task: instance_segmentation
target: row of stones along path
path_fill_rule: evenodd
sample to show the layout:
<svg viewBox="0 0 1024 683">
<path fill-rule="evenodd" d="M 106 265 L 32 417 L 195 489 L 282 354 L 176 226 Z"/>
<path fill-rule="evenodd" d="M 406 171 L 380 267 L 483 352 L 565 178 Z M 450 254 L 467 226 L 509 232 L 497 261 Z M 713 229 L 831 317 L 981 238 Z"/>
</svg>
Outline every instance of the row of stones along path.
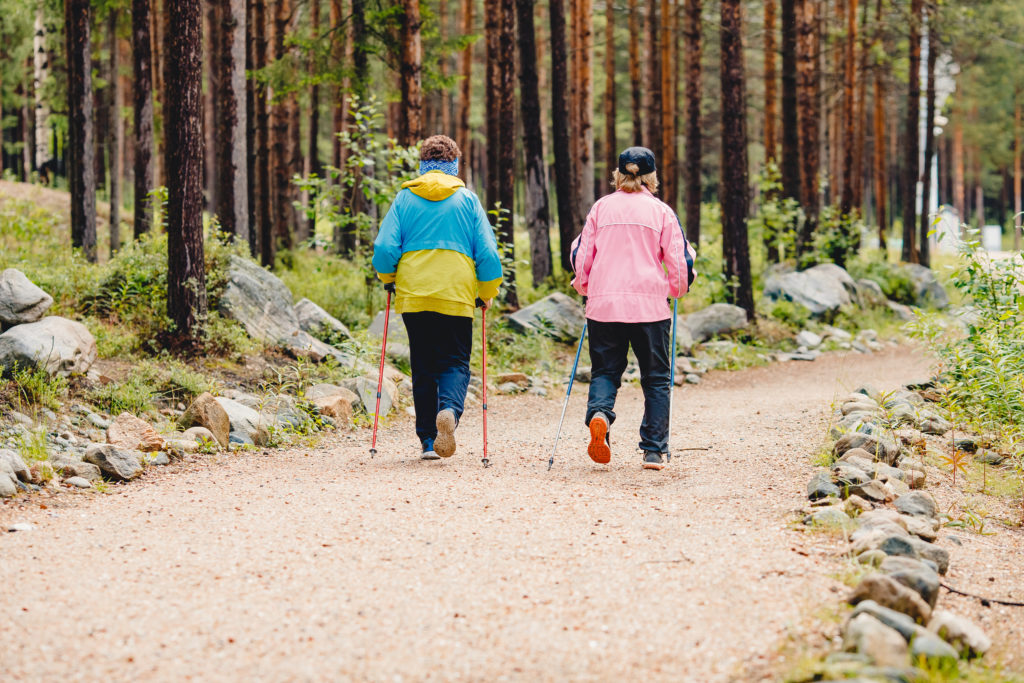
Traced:
<svg viewBox="0 0 1024 683">
<path fill-rule="evenodd" d="M 585 455 L 584 386 L 574 395 L 554 471 L 546 472 L 546 459 L 561 407 L 558 399 L 500 397 L 490 403 L 492 469 L 480 467 L 480 415 L 468 414 L 459 429 L 462 445 L 453 460 L 420 462 L 409 417 L 398 418 L 384 430 L 376 459 L 368 458 L 368 431 L 332 436 L 315 448 L 200 458 L 155 472 L 108 495 L 66 495 L 46 509 L 0 509 L 0 524 L 29 521 L 35 529 L 0 536 L 0 679 L 264 680 L 370 679 L 375 680 L 750 680 L 771 675 L 783 641 L 819 607 L 836 603 L 836 542 L 790 528 L 812 466 L 807 455 L 822 443 L 831 400 L 868 381 L 885 391 L 927 373 L 927 360 L 903 347 L 870 356 L 832 354 L 812 363 L 791 363 L 733 373 L 718 373 L 676 394 L 673 439 L 676 447 L 710 447 L 679 455 L 663 473 L 641 471 L 634 447 L 643 402 L 638 387 L 623 388 L 610 466 L 595 466 Z"/>
</svg>

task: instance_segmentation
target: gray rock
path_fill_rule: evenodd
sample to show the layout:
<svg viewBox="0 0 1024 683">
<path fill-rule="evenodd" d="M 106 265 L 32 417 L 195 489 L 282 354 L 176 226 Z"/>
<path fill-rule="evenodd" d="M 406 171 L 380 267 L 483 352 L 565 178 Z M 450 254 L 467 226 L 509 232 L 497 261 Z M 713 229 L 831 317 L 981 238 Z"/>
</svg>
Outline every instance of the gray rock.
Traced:
<svg viewBox="0 0 1024 683">
<path fill-rule="evenodd" d="M 879 573 L 872 573 L 864 577 L 851 593 L 847 600 L 850 604 L 855 605 L 866 600 L 871 600 L 881 605 L 905 614 L 921 624 L 927 624 L 931 618 L 932 608 L 918 593 L 889 576 Z"/>
<path fill-rule="evenodd" d="M 937 532 L 936 525 L 932 523 L 934 521 L 927 518 L 921 517 L 906 516 L 907 531 L 923 540 L 931 542 L 937 540 Z"/>
<path fill-rule="evenodd" d="M 234 400 L 217 396 L 216 401 L 224 410 L 227 414 L 231 428 L 231 432 L 243 434 L 254 444 L 258 446 L 263 446 L 269 443 L 269 434 L 266 423 L 256 411 Z"/>
<path fill-rule="evenodd" d="M 915 303 L 918 307 L 943 309 L 949 306 L 949 296 L 937 279 L 933 271 L 928 267 L 918 264 L 904 264 L 900 267 L 912 280 L 915 290 Z"/>
<path fill-rule="evenodd" d="M 948 570 L 950 562 L 949 551 L 944 548 L 917 538 L 911 538 L 911 542 L 918 556 L 924 560 L 928 560 L 936 565 L 939 574 L 945 575 Z"/>
<path fill-rule="evenodd" d="M 103 474 L 114 479 L 123 480 L 130 480 L 139 476 L 143 470 L 137 454 L 133 452 L 119 449 L 109 444 L 92 444 L 86 451 L 84 458 L 86 462 L 96 465 Z"/>
<path fill-rule="evenodd" d="M 90 482 L 99 480 L 102 477 L 100 468 L 91 462 L 73 461 L 64 461 L 57 465 L 64 475 L 68 475 L 85 479 Z"/>
<path fill-rule="evenodd" d="M 497 386 L 498 393 L 503 394 L 517 394 L 523 392 L 525 388 L 513 382 L 506 382 Z"/>
<path fill-rule="evenodd" d="M 701 383 L 701 376 L 694 373 L 687 373 L 684 378 L 684 380 L 687 384 L 691 384 L 695 385 Z"/>
<path fill-rule="evenodd" d="M 231 432 L 229 436 L 229 444 L 251 446 L 255 446 L 251 438 L 246 434 L 235 432 Z"/>
<path fill-rule="evenodd" d="M 782 362 L 789 361 L 800 361 L 811 362 L 816 361 L 820 354 L 816 351 L 809 351 L 807 352 L 781 353 L 777 355 L 777 359 Z"/>
<path fill-rule="evenodd" d="M 686 356 L 691 354 L 697 342 L 694 338 L 690 328 L 686 325 L 685 316 L 677 316 L 676 333 L 676 354 Z"/>
<path fill-rule="evenodd" d="M 915 491 L 896 498 L 895 505 L 896 509 L 903 514 L 933 518 L 937 517 L 938 511 L 937 504 L 933 496 L 927 492 L 919 491 Z"/>
<path fill-rule="evenodd" d="M 838 486 L 853 486 L 867 483 L 872 479 L 867 473 L 858 467 L 848 463 L 838 463 L 832 468 L 833 480 Z"/>
<path fill-rule="evenodd" d="M 97 347 L 94 337 L 83 324 L 62 317 L 50 316 L 39 321 L 15 326 L 0 335 L 0 368 L 9 371 L 16 365 L 23 368 L 32 367 L 43 369 L 51 375 L 58 374 L 64 376 L 86 374 L 97 358 Z"/>
<path fill-rule="evenodd" d="M 0 469 L 0 498 L 12 497 L 17 494 L 18 489 L 15 483 L 15 477 L 2 469 Z"/>
<path fill-rule="evenodd" d="M 888 556 L 880 563 L 880 570 L 895 580 L 918 593 L 927 604 L 934 608 L 939 595 L 940 581 L 938 573 L 925 562 L 908 557 Z"/>
<path fill-rule="evenodd" d="M 908 537 L 900 535 L 892 535 L 884 537 L 878 544 L 877 548 L 882 551 L 891 556 L 904 556 L 914 558 L 918 558 L 918 553 L 911 539 Z"/>
<path fill-rule="evenodd" d="M 917 317 L 912 309 L 908 306 L 888 299 L 885 304 L 894 315 L 899 319 L 905 322 L 915 321 Z"/>
<path fill-rule="evenodd" d="M 856 281 L 856 284 L 862 303 L 869 306 L 876 306 L 881 305 L 886 301 L 886 297 L 879 284 L 869 279 L 863 278 Z"/>
<path fill-rule="evenodd" d="M 362 377 L 356 379 L 355 386 L 364 410 L 369 415 L 373 415 L 376 408 L 377 378 Z M 391 410 L 397 398 L 397 389 L 392 381 L 385 380 L 381 386 L 380 415 L 387 415 Z"/>
<path fill-rule="evenodd" d="M 856 556 L 858 563 L 874 567 L 879 567 L 888 556 L 882 551 L 876 549 L 873 549 L 862 552 Z"/>
<path fill-rule="evenodd" d="M 392 343 L 390 340 L 387 346 L 386 355 L 387 359 L 393 363 L 398 363 L 406 365 L 411 365 L 411 348 L 406 344 L 399 342 Z"/>
<path fill-rule="evenodd" d="M 974 456 L 974 461 L 980 464 L 995 466 L 999 466 L 1007 459 L 1002 455 L 993 451 L 984 450 Z"/>
<path fill-rule="evenodd" d="M 886 502 L 891 498 L 891 494 L 886 489 L 884 484 L 877 480 L 871 479 L 863 483 L 849 486 L 849 494 L 859 496 L 867 500 L 880 503 Z"/>
<path fill-rule="evenodd" d="M 833 450 L 834 455 L 838 458 L 850 450 L 857 448 L 865 450 L 876 459 L 891 465 L 898 458 L 901 449 L 899 445 L 886 437 L 858 432 L 853 432 L 844 435 L 836 443 Z"/>
<path fill-rule="evenodd" d="M 35 322 L 40 320 L 53 303 L 53 298 L 33 283 L 20 271 L 9 267 L 0 274 L 0 328 Z"/>
<path fill-rule="evenodd" d="M 954 447 L 959 450 L 969 453 L 976 453 L 979 449 L 979 438 L 970 436 L 954 439 Z"/>
<path fill-rule="evenodd" d="M 936 416 L 930 416 L 923 419 L 918 425 L 918 429 L 925 434 L 940 436 L 945 434 L 952 429 L 952 424 L 940 417 Z"/>
<path fill-rule="evenodd" d="M 589 384 L 592 379 L 592 370 L 591 366 L 578 366 L 575 376 L 575 381 Z"/>
<path fill-rule="evenodd" d="M 581 304 L 563 293 L 556 292 L 507 316 L 510 328 L 521 333 L 540 333 L 562 342 L 574 342 L 578 340 L 585 320 L 584 308 Z"/>
<path fill-rule="evenodd" d="M 86 417 L 87 421 L 96 428 L 101 430 L 105 430 L 109 428 L 111 424 L 111 421 L 95 413 L 89 413 Z"/>
<path fill-rule="evenodd" d="M 773 301 L 785 300 L 800 304 L 807 308 L 813 315 L 820 316 L 837 311 L 841 307 L 857 302 L 858 290 L 857 285 L 845 270 L 834 264 L 821 264 L 800 272 L 774 273 L 767 277 L 764 284 L 764 296 Z"/>
<path fill-rule="evenodd" d="M 822 341 L 822 337 L 808 330 L 803 330 L 796 335 L 795 341 L 798 346 L 802 346 L 811 349 L 815 348 L 821 345 Z"/>
<path fill-rule="evenodd" d="M 936 634 L 959 651 L 961 656 L 969 658 L 982 656 L 991 648 L 992 642 L 982 629 L 969 620 L 945 610 L 936 610 L 928 626 L 929 631 Z"/>
<path fill-rule="evenodd" d="M 918 635 L 927 632 L 923 627 L 919 625 L 910 617 L 900 612 L 880 605 L 872 600 L 866 600 L 859 603 L 855 608 L 852 614 L 851 619 L 861 614 L 868 614 L 899 633 L 905 641 L 909 641 Z"/>
<path fill-rule="evenodd" d="M 817 500 L 828 497 L 838 497 L 840 494 L 840 489 L 832 482 L 828 473 L 824 472 L 818 472 L 812 477 L 807 486 L 807 492 L 809 500 Z"/>
<path fill-rule="evenodd" d="M 151 466 L 167 466 L 171 463 L 168 453 L 164 452 L 157 452 L 148 460 L 147 464 Z"/>
<path fill-rule="evenodd" d="M 82 489 L 87 489 L 92 487 L 91 482 L 84 478 L 75 476 L 64 480 L 65 484 L 72 487 Z"/>
<path fill-rule="evenodd" d="M 930 665 L 937 668 L 952 668 L 956 666 L 959 656 L 955 649 L 936 635 L 928 631 L 920 631 L 910 642 L 910 650 L 911 656 L 915 662 L 923 659 Z"/>
<path fill-rule="evenodd" d="M 840 342 L 849 342 L 853 340 L 853 335 L 849 332 L 843 329 L 829 325 L 824 325 L 822 329 L 825 338 Z"/>
<path fill-rule="evenodd" d="M 401 315 L 398 314 L 392 309 L 388 318 L 388 343 L 391 344 L 392 340 L 402 343 L 409 343 L 408 333 Z M 379 339 L 383 336 L 385 320 L 385 312 L 382 310 L 376 314 L 368 330 L 369 334 Z"/>
<path fill-rule="evenodd" d="M 684 320 L 684 324 L 689 330 L 694 342 L 703 342 L 715 336 L 726 334 L 745 328 L 748 324 L 746 311 L 738 306 L 722 303 L 716 303 L 687 316 Z"/>
<path fill-rule="evenodd" d="M 223 315 L 240 323 L 252 338 L 267 343 L 279 345 L 297 356 L 311 358 L 318 361 L 332 356 L 341 364 L 352 368 L 354 360 L 337 349 L 317 339 L 301 328 L 292 300 L 292 293 L 281 280 L 254 262 L 237 256 L 232 256 L 230 262 L 229 279 L 219 304 L 220 311 Z"/>
<path fill-rule="evenodd" d="M 856 526 L 856 522 L 852 519 L 842 510 L 835 506 L 831 506 L 816 510 L 803 519 L 805 525 L 812 525 L 849 529 Z"/>
<path fill-rule="evenodd" d="M 220 446 L 214 434 L 207 428 L 201 426 L 197 426 L 184 430 L 183 438 L 191 440 L 199 444 L 207 444 L 211 445 L 215 448 L 219 448 Z"/>
<path fill-rule="evenodd" d="M 19 454 L 12 450 L 0 449 L 0 470 L 6 468 L 9 472 L 23 482 L 28 482 L 30 479 L 29 469 Z"/>
<path fill-rule="evenodd" d="M 328 313 L 321 307 L 307 298 L 303 298 L 294 307 L 300 328 L 304 331 L 318 338 L 327 337 L 352 339 L 352 335 L 348 328 L 340 321 Z"/>
<path fill-rule="evenodd" d="M 843 637 L 843 648 L 848 652 L 856 652 L 867 656 L 874 663 L 880 666 L 905 666 L 908 660 L 908 647 L 906 641 L 899 632 L 867 613 L 862 613 L 851 618 L 846 627 Z"/>
</svg>

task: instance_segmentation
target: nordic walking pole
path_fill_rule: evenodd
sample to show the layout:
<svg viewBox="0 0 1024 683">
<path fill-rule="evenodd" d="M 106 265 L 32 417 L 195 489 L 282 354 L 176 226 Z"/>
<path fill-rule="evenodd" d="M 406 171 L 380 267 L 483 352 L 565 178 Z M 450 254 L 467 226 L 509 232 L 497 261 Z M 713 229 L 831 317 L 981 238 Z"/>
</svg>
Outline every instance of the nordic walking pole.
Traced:
<svg viewBox="0 0 1024 683">
<path fill-rule="evenodd" d="M 370 452 L 372 458 L 377 454 L 376 445 L 383 377 L 388 330 L 391 298 L 394 287 L 394 283 L 389 283 L 384 286 L 387 293 L 387 299 L 385 311 L 385 318 L 377 388 L 372 443 Z"/>
<path fill-rule="evenodd" d="M 477 297 L 476 304 L 481 310 L 482 316 L 482 324 L 481 328 L 482 340 L 482 395 L 483 417 L 483 457 L 482 462 L 485 469 L 491 465 L 488 456 L 487 423 L 487 350 L 486 327 L 486 318 L 487 306 L 486 302 Z"/>
<path fill-rule="evenodd" d="M 548 472 L 553 467 L 554 457 L 564 420 L 567 407 L 573 386 L 582 349 L 583 344 L 587 331 L 587 322 L 585 320 L 578 346 L 569 380 L 563 408 L 554 443 L 549 459 L 548 466 Z"/>
<path fill-rule="evenodd" d="M 671 462 L 671 450 L 669 446 L 671 438 L 672 412 L 675 385 L 674 381 L 676 370 L 676 350 L 678 303 L 678 299 L 673 299 L 672 335 L 670 365 L 669 409 L 668 432 L 666 443 L 667 461 Z"/>
</svg>

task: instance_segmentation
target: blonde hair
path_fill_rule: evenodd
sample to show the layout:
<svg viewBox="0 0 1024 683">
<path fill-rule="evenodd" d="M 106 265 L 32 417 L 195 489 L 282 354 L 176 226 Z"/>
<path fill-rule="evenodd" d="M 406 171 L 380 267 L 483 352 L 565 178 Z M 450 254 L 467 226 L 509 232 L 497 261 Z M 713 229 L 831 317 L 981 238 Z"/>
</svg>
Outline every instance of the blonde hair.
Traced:
<svg viewBox="0 0 1024 683">
<path fill-rule="evenodd" d="M 626 166 L 626 173 L 620 172 L 617 168 L 613 170 L 613 185 L 616 190 L 620 190 L 631 193 L 639 192 L 644 186 L 652 193 L 656 193 L 659 186 L 656 170 L 644 175 L 638 175 L 639 169 L 638 164 L 631 163 Z"/>
</svg>

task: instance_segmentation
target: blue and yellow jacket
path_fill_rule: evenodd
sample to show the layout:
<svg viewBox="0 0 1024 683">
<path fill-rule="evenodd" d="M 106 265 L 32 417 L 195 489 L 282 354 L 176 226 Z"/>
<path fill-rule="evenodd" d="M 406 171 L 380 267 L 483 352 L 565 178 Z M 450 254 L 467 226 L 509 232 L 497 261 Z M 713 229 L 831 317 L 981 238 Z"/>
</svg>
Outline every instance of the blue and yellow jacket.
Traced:
<svg viewBox="0 0 1024 683">
<path fill-rule="evenodd" d="M 486 214 L 477 196 L 466 188 L 459 178 L 436 170 L 404 183 L 381 224 L 374 245 L 372 264 L 383 283 L 395 282 L 397 291 L 396 310 L 400 313 L 429 311 L 456 316 L 473 317 L 476 297 L 487 300 L 496 296 L 502 277 L 502 269 L 494 235 Z"/>
</svg>

